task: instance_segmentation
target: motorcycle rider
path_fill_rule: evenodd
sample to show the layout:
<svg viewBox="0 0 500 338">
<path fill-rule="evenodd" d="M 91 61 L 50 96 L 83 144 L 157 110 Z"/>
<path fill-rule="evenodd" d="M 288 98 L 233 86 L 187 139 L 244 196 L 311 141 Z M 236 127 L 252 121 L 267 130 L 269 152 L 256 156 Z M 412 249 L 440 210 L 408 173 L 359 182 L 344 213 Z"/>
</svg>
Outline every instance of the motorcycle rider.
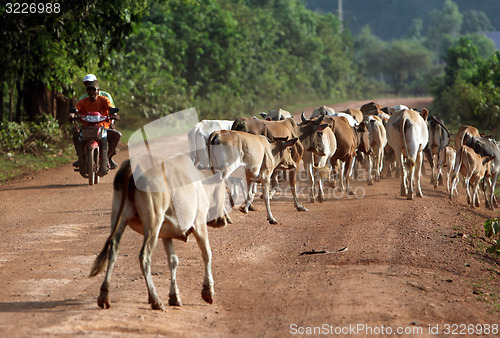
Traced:
<svg viewBox="0 0 500 338">
<path fill-rule="evenodd" d="M 97 82 L 98 81 L 96 75 L 92 74 L 87 74 L 83 79 L 83 83 L 85 87 L 86 88 L 88 84 L 95 81 Z M 100 96 L 104 96 L 108 98 L 110 100 L 112 107 L 116 107 L 112 98 L 111 94 L 105 91 L 99 89 L 98 94 Z M 114 165 L 118 165 L 113 161 L 112 156 L 116 155 L 116 151 L 112 153 L 110 153 L 109 160 L 110 158 L 110 163 L 114 163 Z M 110 129 L 116 130 L 115 129 L 115 123 L 113 119 L 111 122 Z M 85 94 L 81 96 L 78 100 L 78 101 L 87 97 L 89 96 L 86 92 Z"/>
<path fill-rule="evenodd" d="M 108 116 L 117 117 L 117 114 L 109 114 L 109 109 L 113 107 L 110 101 L 107 97 L 98 95 L 99 91 L 99 86 L 97 81 L 92 81 L 87 84 L 86 89 L 88 96 L 78 101 L 75 108 L 77 109 L 78 113 L 84 115 L 89 112 L 98 111 L 101 115 Z M 109 163 L 109 167 L 111 170 L 116 168 L 119 165 L 111 159 L 111 158 L 121 138 L 121 133 L 110 128 L 111 122 L 107 120 L 100 123 L 99 125 L 107 129 L 107 136 L 108 144 L 103 144 L 103 151 L 107 151 L 108 155 L 104 157 L 104 162 L 108 162 L 102 164 L 105 169 Z M 75 128 L 73 135 L 73 143 L 79 159 L 83 151 L 82 147 L 83 145 L 79 137 L 78 132 Z M 79 160 L 72 164 L 77 168 L 79 165 Z M 71 118 L 75 118 L 75 116 L 71 116 Z"/>
<path fill-rule="evenodd" d="M 96 76 L 93 74 L 87 74 L 83 79 L 83 83 L 86 89 L 88 87 L 86 86 L 92 82 L 96 81 L 98 81 Z M 115 105 L 111 95 L 107 92 L 100 90 L 99 89 L 98 95 L 107 97 L 110 100 L 112 107 L 115 107 Z M 86 92 L 85 94 L 81 96 L 78 100 L 79 101 L 89 96 L 88 95 Z"/>
</svg>

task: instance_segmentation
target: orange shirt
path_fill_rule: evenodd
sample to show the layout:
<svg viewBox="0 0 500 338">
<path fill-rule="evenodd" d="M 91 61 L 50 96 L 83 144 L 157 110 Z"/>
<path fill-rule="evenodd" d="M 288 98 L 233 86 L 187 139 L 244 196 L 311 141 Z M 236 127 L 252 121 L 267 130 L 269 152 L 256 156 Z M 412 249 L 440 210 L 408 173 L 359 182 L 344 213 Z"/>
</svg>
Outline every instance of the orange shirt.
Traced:
<svg viewBox="0 0 500 338">
<path fill-rule="evenodd" d="M 98 95 L 95 102 L 91 102 L 88 97 L 87 97 L 78 101 L 75 107 L 80 115 L 85 115 L 90 112 L 98 112 L 102 115 L 109 116 L 109 108 L 113 107 L 110 101 L 107 97 Z M 104 126 L 106 128 L 110 128 L 111 121 L 107 120 L 99 123 L 100 126 Z M 86 121 L 82 123 L 87 124 Z"/>
</svg>

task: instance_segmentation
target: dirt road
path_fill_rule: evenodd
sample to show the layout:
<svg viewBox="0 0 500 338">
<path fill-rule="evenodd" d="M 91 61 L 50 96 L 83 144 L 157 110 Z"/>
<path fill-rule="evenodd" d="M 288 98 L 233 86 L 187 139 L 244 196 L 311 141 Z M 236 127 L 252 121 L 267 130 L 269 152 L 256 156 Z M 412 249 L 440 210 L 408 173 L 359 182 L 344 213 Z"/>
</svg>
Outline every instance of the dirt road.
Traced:
<svg viewBox="0 0 500 338">
<path fill-rule="evenodd" d="M 458 198 L 450 202 L 443 187 L 432 189 L 428 174 L 423 178 L 423 197 L 410 202 L 399 196 L 399 179 L 386 178 L 370 187 L 363 181 L 353 180 L 359 198 L 348 198 L 329 189 L 326 203 L 306 204 L 306 194 L 300 195 L 310 212 L 295 212 L 290 195 L 271 202 L 278 225 L 267 224 L 262 200 L 256 201 L 257 211 L 245 216 L 235 209 L 231 214 L 234 224 L 221 229 L 210 229 L 216 295 L 212 305 L 205 304 L 200 296 L 203 273 L 200 252 L 194 240 L 175 243 L 180 262 L 178 280 L 183 307 L 168 307 L 165 312 L 151 310 L 147 302 L 147 294 L 137 258 L 143 238 L 129 228 L 124 234 L 110 289 L 111 310 L 97 308 L 96 301 L 103 275 L 89 279 L 90 266 L 108 237 L 113 173 L 102 179 L 99 185 L 91 187 L 68 165 L 0 185 L 0 223 L 3 239 L 0 244 L 0 337 L 61 336 L 121 337 L 144 336 L 259 336 L 280 337 L 292 335 L 324 334 L 362 336 L 420 336 L 445 335 L 449 333 L 465 333 L 469 336 L 482 332 L 491 337 L 499 330 L 499 262 L 483 252 L 493 241 L 484 238 L 482 225 L 487 218 L 499 216 L 499 212 L 487 211 L 484 207 L 473 209 L 466 204 L 464 190 L 460 185 Z M 165 303 L 168 298 L 170 278 L 164 250 L 160 244 L 153 256 L 153 272 L 157 290 Z M 428 105 L 428 99 L 412 100 L 381 100 L 383 106 L 403 103 L 413 107 Z M 359 108 L 360 102 L 334 106 L 337 110 L 348 107 Z M 119 152 L 119 161 L 126 158 L 127 150 Z M 300 254 L 314 251 L 326 251 L 315 254 Z"/>
</svg>

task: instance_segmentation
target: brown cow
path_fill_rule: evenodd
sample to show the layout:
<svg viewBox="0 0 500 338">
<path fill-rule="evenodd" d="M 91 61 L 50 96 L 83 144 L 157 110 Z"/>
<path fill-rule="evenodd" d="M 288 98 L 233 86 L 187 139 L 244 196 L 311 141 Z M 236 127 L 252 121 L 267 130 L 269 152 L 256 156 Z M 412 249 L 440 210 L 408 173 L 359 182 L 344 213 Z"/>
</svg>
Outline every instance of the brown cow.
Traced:
<svg viewBox="0 0 500 338">
<path fill-rule="evenodd" d="M 261 182 L 267 214 L 267 219 L 270 224 L 277 224 L 276 220 L 271 213 L 269 191 L 271 175 L 276 168 L 287 169 L 295 165 L 289 148 L 295 144 L 298 138 L 289 139 L 287 138 L 275 138 L 272 142 L 262 135 L 255 135 L 240 131 L 228 130 L 214 131 L 210 136 L 208 142 L 208 152 L 212 169 L 217 169 L 222 171 L 222 179 L 225 180 L 240 166 L 244 166 L 247 182 L 247 194 L 245 203 L 240 209 L 243 213 L 248 213 L 249 208 L 254 198 L 254 186 L 257 182 Z"/>
<path fill-rule="evenodd" d="M 338 163 L 340 161 L 340 166 L 338 169 L 341 188 L 346 190 L 347 194 L 353 194 L 349 189 L 349 182 L 355 161 L 357 150 L 368 153 L 371 149 L 369 145 L 368 134 L 365 124 L 362 122 L 358 127 L 351 127 L 347 118 L 343 116 L 324 116 L 323 121 L 329 124 L 334 131 L 335 136 L 337 143 L 337 150 L 331 158 L 330 161 L 333 168 L 337 169 Z"/>
<path fill-rule="evenodd" d="M 374 114 L 370 112 L 373 110 L 378 110 L 382 109 L 382 106 L 372 101 L 370 102 L 365 104 L 360 107 L 360 111 L 364 114 L 362 115 L 371 115 Z"/>
</svg>

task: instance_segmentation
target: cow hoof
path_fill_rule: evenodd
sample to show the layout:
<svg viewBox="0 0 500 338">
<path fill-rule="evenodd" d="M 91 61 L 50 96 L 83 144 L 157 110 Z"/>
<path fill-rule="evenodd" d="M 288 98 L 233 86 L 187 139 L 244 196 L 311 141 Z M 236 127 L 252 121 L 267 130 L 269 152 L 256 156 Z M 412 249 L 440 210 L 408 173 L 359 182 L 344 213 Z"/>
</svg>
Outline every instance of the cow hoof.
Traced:
<svg viewBox="0 0 500 338">
<path fill-rule="evenodd" d="M 302 206 L 298 206 L 296 207 L 297 211 L 308 211 L 308 209 L 301 205 Z"/>
<path fill-rule="evenodd" d="M 240 207 L 240 211 L 243 213 L 248 214 L 248 208 L 244 207 Z"/>
<path fill-rule="evenodd" d="M 101 290 L 101 292 L 98 298 L 97 303 L 99 307 L 104 309 L 108 309 L 110 308 L 109 297 L 108 291 L 106 289 L 105 291 Z"/>
<path fill-rule="evenodd" d="M 407 196 L 407 200 L 413 200 L 414 198 L 412 194 L 408 194 Z"/>
<path fill-rule="evenodd" d="M 325 201 L 325 197 L 323 196 L 318 196 L 318 201 L 319 203 L 323 203 Z"/>
<path fill-rule="evenodd" d="M 270 224 L 278 224 L 278 221 L 277 223 L 276 219 L 273 218 L 268 220 Z"/>
<path fill-rule="evenodd" d="M 352 191 L 350 191 L 349 190 L 348 195 L 354 196 L 356 194 Z"/>
<path fill-rule="evenodd" d="M 213 303 L 213 292 L 210 291 L 209 288 L 205 288 L 205 286 L 202 290 L 201 295 L 203 300 L 208 303 L 211 304 Z"/>
<path fill-rule="evenodd" d="M 177 295 L 173 294 L 170 294 L 169 297 L 169 303 L 168 301 L 169 306 L 182 306 L 182 303 L 180 299 Z"/>
<path fill-rule="evenodd" d="M 153 302 L 151 305 L 152 309 L 155 310 L 165 311 L 165 308 L 162 302 L 160 301 L 156 302 Z"/>
<path fill-rule="evenodd" d="M 248 209 L 250 211 L 256 211 L 257 210 L 251 203 Z"/>
<path fill-rule="evenodd" d="M 374 185 L 373 181 L 368 181 L 368 184 L 369 186 Z"/>
<path fill-rule="evenodd" d="M 97 302 L 98 306 L 101 308 L 105 309 L 109 309 L 110 307 L 110 305 L 109 300 L 102 300 L 99 298 Z"/>
</svg>

